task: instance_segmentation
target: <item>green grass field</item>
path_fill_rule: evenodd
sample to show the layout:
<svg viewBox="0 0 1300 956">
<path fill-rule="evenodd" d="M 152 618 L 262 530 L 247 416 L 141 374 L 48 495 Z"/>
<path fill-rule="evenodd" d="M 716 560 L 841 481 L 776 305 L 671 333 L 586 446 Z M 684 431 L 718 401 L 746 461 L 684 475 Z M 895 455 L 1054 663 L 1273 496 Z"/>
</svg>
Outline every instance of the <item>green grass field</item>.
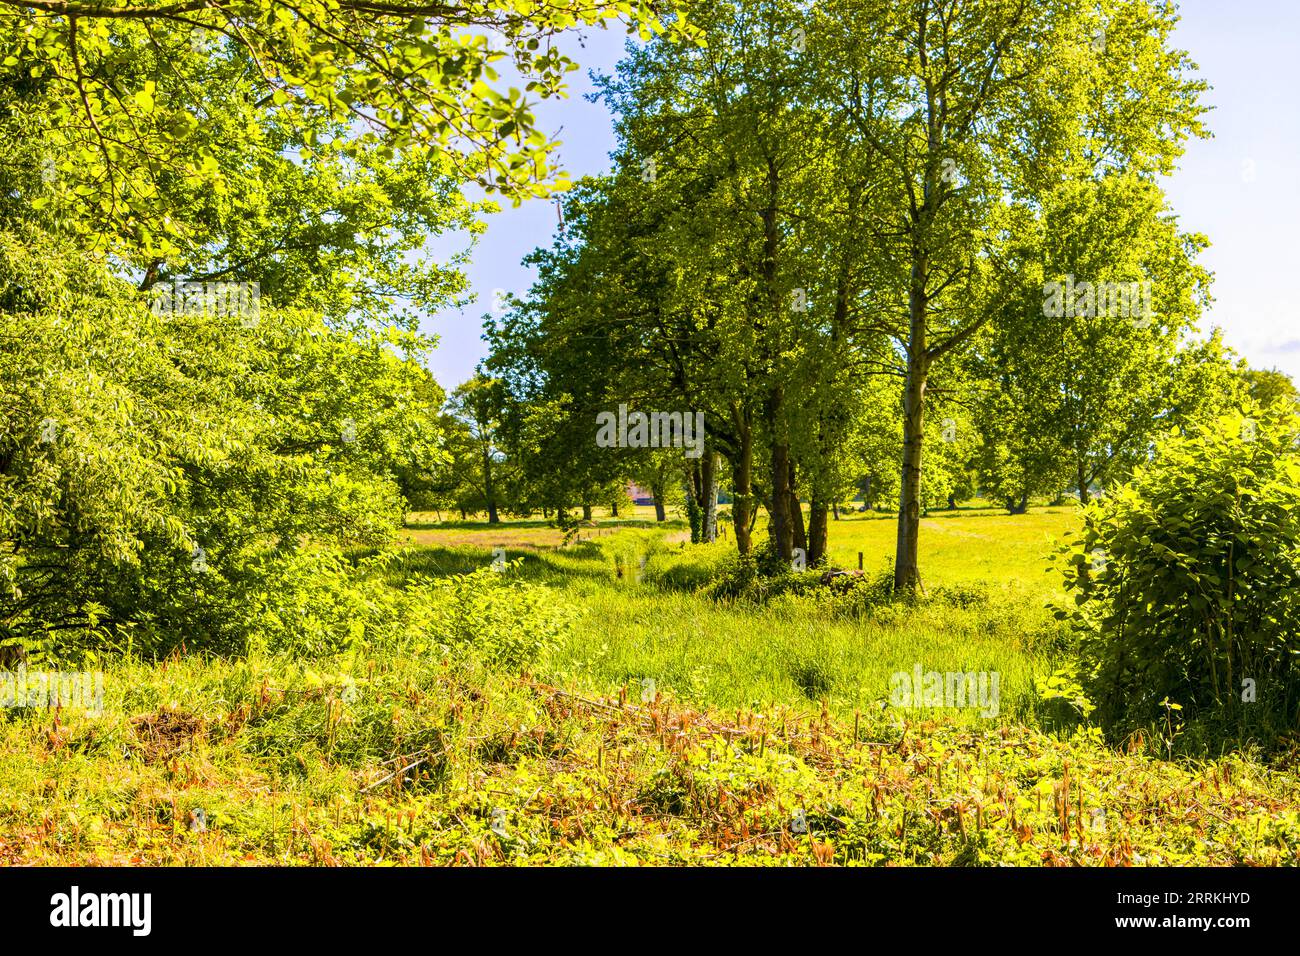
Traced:
<svg viewBox="0 0 1300 956">
<path fill-rule="evenodd" d="M 778 601 L 761 608 L 718 605 L 685 591 L 657 586 L 656 574 L 678 562 L 707 567 L 731 555 L 731 541 L 687 549 L 688 533 L 680 519 L 656 528 L 643 512 L 617 519 L 601 516 L 597 527 L 583 530 L 584 540 L 565 548 L 538 551 L 514 524 L 422 528 L 418 566 L 442 574 L 488 564 L 494 547 L 525 558 L 520 574 L 562 588 L 582 605 L 583 623 L 550 661 L 556 675 L 606 692 L 631 680 L 653 679 L 657 685 L 698 703 L 723 707 L 826 704 L 838 714 L 877 706 L 889 696 L 890 675 L 922 665 L 924 670 L 1000 672 L 1003 717 L 1023 719 L 1033 707 L 1033 675 L 1050 672 L 1056 628 L 1046 605 L 1058 585 L 1045 571 L 1053 545 L 1072 520 L 1069 509 L 1048 509 L 1018 517 L 971 508 L 926 519 L 922 555 L 928 583 L 934 587 L 980 584 L 968 607 L 936 602 L 915 608 L 883 608 L 865 620 L 845 620 L 810 612 L 803 603 Z M 856 569 L 859 551 L 869 572 L 885 569 L 892 554 L 894 523 L 882 515 L 853 515 L 832 525 L 831 561 L 835 565 Z M 633 571 L 652 550 L 640 583 Z M 618 561 L 629 571 L 619 578 Z"/>
<path fill-rule="evenodd" d="M 313 661 L 266 654 L 239 661 L 186 658 L 112 665 L 103 716 L 35 711 L 0 723 L 0 863 L 559 864 L 1274 864 L 1298 862 L 1300 786 L 1292 762 L 1265 764 L 1245 753 L 1196 762 L 1162 759 L 1159 734 L 1116 747 L 1038 699 L 1033 682 L 1060 663 L 1063 640 L 1046 605 L 1058 585 L 1046 570 L 1053 543 L 1073 522 L 1070 509 L 1041 509 L 1017 518 L 971 508 L 926 519 L 922 564 L 932 596 L 914 605 L 886 603 L 851 616 L 807 596 L 781 595 L 764 604 L 714 602 L 686 586 L 726 562 L 732 545 L 689 546 L 680 520 L 657 526 L 643 514 L 598 520 L 570 543 L 542 522 L 442 523 L 426 515 L 413 518 L 391 583 L 468 573 L 488 566 L 497 547 L 514 562 L 505 575 L 543 587 L 547 604 L 573 609 L 574 621 L 559 645 L 522 676 L 418 646 L 367 646 L 363 652 Z M 899 709 L 889 703 L 891 674 L 921 670 L 999 673 L 999 711 Z M 894 529 L 885 518 L 854 514 L 831 526 L 835 564 L 886 568 Z"/>
<path fill-rule="evenodd" d="M 1027 515 L 1009 516 L 1001 509 L 967 505 L 955 511 L 934 511 L 924 518 L 921 546 L 923 572 L 928 584 L 950 584 L 979 581 L 1051 590 L 1057 583 L 1046 574 L 1056 541 L 1073 525 L 1074 506 L 1036 508 Z M 493 546 L 534 550 L 559 545 L 563 535 L 543 520 L 514 520 L 493 527 L 485 522 L 438 521 L 431 512 L 413 515 L 404 537 L 415 545 L 426 547 L 473 547 L 489 554 Z M 889 566 L 893 553 L 896 522 L 891 514 L 845 513 L 830 525 L 830 562 L 837 567 L 857 568 L 857 554 L 862 551 L 866 570 L 880 570 Z M 675 546 L 690 539 L 685 521 L 676 516 L 662 525 L 655 525 L 652 507 L 632 506 L 615 519 L 602 509 L 595 510 L 596 522 L 580 530 L 582 540 L 596 540 L 629 528 L 657 531 Z M 728 538 L 724 550 L 729 553 L 734 547 Z"/>
</svg>

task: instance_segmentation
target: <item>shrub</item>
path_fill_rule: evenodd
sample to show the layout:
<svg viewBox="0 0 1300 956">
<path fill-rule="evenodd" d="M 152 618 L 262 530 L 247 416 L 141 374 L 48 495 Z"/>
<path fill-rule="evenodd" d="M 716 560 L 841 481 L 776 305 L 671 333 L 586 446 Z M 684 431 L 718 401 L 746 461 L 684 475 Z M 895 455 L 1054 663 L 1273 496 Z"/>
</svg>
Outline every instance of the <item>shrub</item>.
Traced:
<svg viewBox="0 0 1300 956">
<path fill-rule="evenodd" d="M 713 601 L 734 601 L 763 605 L 779 601 L 785 606 L 799 605 L 807 612 L 826 617 L 860 617 L 872 614 L 885 605 L 912 602 L 911 596 L 894 596 L 892 588 L 892 571 L 868 576 L 857 573 L 838 574 L 826 568 L 797 571 L 775 562 L 763 551 L 749 557 L 731 555 L 717 566 L 710 581 L 699 592 Z"/>
<path fill-rule="evenodd" d="M 714 601 L 741 601 L 761 604 L 783 594 L 802 594 L 820 586 L 822 572 L 818 570 L 797 572 L 778 558 L 770 544 L 764 544 L 747 556 L 732 554 L 716 567 L 713 578 L 701 591 Z"/>
<path fill-rule="evenodd" d="M 1157 724 L 1176 706 L 1190 723 L 1234 723 L 1240 732 L 1269 733 L 1294 724 L 1300 693 L 1300 459 L 1295 448 L 1296 418 L 1274 411 L 1255 420 L 1234 416 L 1162 440 L 1151 462 L 1137 470 L 1129 484 L 1083 511 L 1083 534 L 1067 547 L 1066 580 L 1076 606 L 1059 612 L 1077 627 L 1084 667 L 1080 677 L 1104 720 L 1124 729 Z"/>
<path fill-rule="evenodd" d="M 453 651 L 468 651 L 493 668 L 510 671 L 525 670 L 566 637 L 577 614 L 548 588 L 511 577 L 509 571 L 522 563 L 516 560 L 503 572 L 488 568 L 440 579 L 414 578 L 407 586 L 407 600 L 413 604 L 421 625 L 419 630 Z"/>
<path fill-rule="evenodd" d="M 398 328 L 333 327 L 320 314 L 266 304 L 252 328 L 224 315 L 154 312 L 133 286 L 112 276 L 101 262 L 36 231 L 0 232 L 0 406 L 0 601 L 0 641 L 67 661 L 122 650 L 159 657 L 181 647 L 233 654 L 260 636 L 245 629 L 251 612 L 286 587 L 298 593 L 317 588 L 292 576 L 314 573 L 317 556 L 298 557 L 307 550 L 388 543 L 406 510 L 399 478 L 428 471 L 444 458 L 430 415 L 442 405 L 442 394 L 418 361 L 426 341 Z"/>
<path fill-rule="evenodd" d="M 683 542 L 677 549 L 661 548 L 649 556 L 643 580 L 665 589 L 694 592 L 708 585 L 717 575 L 720 569 L 734 555 L 734 547 L 726 542 L 719 541 L 711 544 L 698 545 L 687 548 Z"/>
</svg>

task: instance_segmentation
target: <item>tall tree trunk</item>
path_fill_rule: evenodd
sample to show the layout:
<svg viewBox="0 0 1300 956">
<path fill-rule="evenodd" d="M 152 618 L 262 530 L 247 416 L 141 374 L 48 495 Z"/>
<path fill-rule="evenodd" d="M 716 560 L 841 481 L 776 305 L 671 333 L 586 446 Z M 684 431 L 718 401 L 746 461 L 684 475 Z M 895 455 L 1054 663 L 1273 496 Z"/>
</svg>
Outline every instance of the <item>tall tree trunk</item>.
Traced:
<svg viewBox="0 0 1300 956">
<path fill-rule="evenodd" d="M 703 541 L 711 543 L 717 539 L 717 505 L 720 467 L 720 458 L 716 451 L 709 450 L 704 457 L 701 473 L 701 483 L 704 493 L 704 499 L 702 503 L 703 515 Z"/>
<path fill-rule="evenodd" d="M 483 461 L 485 496 L 487 501 L 488 519 L 490 524 L 500 523 L 495 496 L 495 492 L 492 475 L 490 450 L 485 448 L 483 452 Z"/>
<path fill-rule="evenodd" d="M 592 521 L 592 506 L 589 504 L 582 504 L 583 520 L 588 522 Z"/>
<path fill-rule="evenodd" d="M 665 485 L 661 482 L 656 485 L 652 485 L 651 490 L 655 512 L 656 522 L 662 522 L 666 520 L 666 512 L 664 499 L 665 493 Z"/>
<path fill-rule="evenodd" d="M 824 562 L 827 554 L 828 544 L 828 523 L 827 518 L 828 510 L 827 503 L 814 497 L 810 501 L 810 508 L 808 530 L 807 560 L 810 567 L 817 566 Z"/>
<path fill-rule="evenodd" d="M 838 506 L 834 500 L 827 502 L 823 487 L 819 487 L 815 477 L 809 492 L 808 546 L 808 566 L 815 567 L 826 563 L 829 532 L 827 515 L 829 510 L 839 520 Z M 850 262 L 847 254 L 841 264 L 836 286 L 835 302 L 830 333 L 831 340 L 837 353 L 843 346 L 848 335 L 851 293 L 850 284 Z M 818 440 L 816 447 L 820 455 L 826 456 L 827 428 L 833 429 L 833 434 L 842 441 L 844 432 L 823 413 L 818 424 Z M 855 208 L 860 196 L 858 187 L 850 187 L 850 206 Z M 825 468 L 817 470 L 814 474 L 825 474 Z"/>
<path fill-rule="evenodd" d="M 771 532 L 777 556 L 784 562 L 791 561 L 794 544 L 794 537 L 790 507 L 790 463 L 789 446 L 782 421 L 784 416 L 783 399 L 783 390 L 779 385 L 770 390 L 764 409 L 771 440 L 770 456 L 771 462 L 770 474 L 772 483 L 769 510 L 771 521 Z"/>
<path fill-rule="evenodd" d="M 1079 500 L 1082 505 L 1087 505 L 1090 501 L 1090 492 L 1088 487 L 1089 483 L 1085 475 L 1085 468 L 1083 459 L 1079 459 L 1076 463 L 1076 477 L 1079 493 Z"/>
<path fill-rule="evenodd" d="M 910 329 L 908 348 L 908 365 L 903 400 L 904 441 L 899 512 L 896 546 L 894 587 L 896 592 L 924 590 L 919 569 L 919 534 L 921 515 L 921 490 L 925 393 L 927 388 L 930 359 L 927 353 L 926 334 L 926 306 L 925 281 L 928 271 L 926 261 L 922 257 L 912 268 L 912 286 L 909 297 Z"/>
<path fill-rule="evenodd" d="M 752 444 L 753 438 L 750 412 L 733 403 L 732 415 L 739 446 L 733 461 L 733 523 L 738 553 L 744 557 L 752 552 L 752 533 L 753 496 L 752 479 L 753 453 Z"/>
<path fill-rule="evenodd" d="M 618 506 L 616 500 L 611 503 L 611 517 L 615 518 L 619 518 Z"/>
<path fill-rule="evenodd" d="M 769 385 L 763 409 L 770 447 L 770 530 L 778 559 L 788 563 L 792 557 L 794 537 L 790 507 L 791 483 L 790 445 L 784 403 L 784 386 L 781 379 L 782 331 L 786 318 L 787 304 L 779 282 L 779 259 L 781 251 L 781 230 L 779 221 L 781 206 L 779 165 L 770 154 L 767 158 L 766 205 L 760 210 L 763 232 L 763 244 L 761 272 L 766 300 L 768 326 L 760 337 L 761 348 L 768 362 Z"/>
<path fill-rule="evenodd" d="M 805 530 L 801 505 L 796 488 L 795 466 L 791 460 L 789 467 L 789 479 L 790 489 L 788 497 L 788 505 L 792 530 L 792 547 L 802 549 L 807 560 L 809 548 L 808 540 Z"/>
</svg>

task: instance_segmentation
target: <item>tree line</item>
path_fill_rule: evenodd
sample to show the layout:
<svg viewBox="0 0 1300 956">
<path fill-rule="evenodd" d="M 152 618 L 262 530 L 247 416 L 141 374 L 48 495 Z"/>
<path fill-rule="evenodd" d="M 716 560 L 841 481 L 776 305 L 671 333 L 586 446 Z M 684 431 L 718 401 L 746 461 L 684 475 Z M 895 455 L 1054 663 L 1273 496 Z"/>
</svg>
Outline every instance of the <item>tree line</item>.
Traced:
<svg viewBox="0 0 1300 956">
<path fill-rule="evenodd" d="M 1253 375 L 1197 323 L 1209 299 L 1210 276 L 1197 259 L 1209 241 L 1183 229 L 1160 188 L 1191 136 L 1204 136 L 1204 83 L 1170 39 L 1177 12 L 1163 3 L 981 2 L 698 3 L 690 12 L 697 40 L 633 45 L 613 75 L 599 78 L 599 97 L 614 117 L 618 143 L 610 173 L 581 180 L 564 196 L 562 222 L 552 242 L 529 256 L 537 281 L 486 326 L 490 355 L 462 397 L 482 399 L 468 416 L 483 469 L 510 475 L 512 508 L 556 510 L 610 498 L 629 477 L 657 492 L 685 487 L 688 509 L 711 509 L 719 483 L 729 492 L 736 548 L 750 555 L 757 512 L 766 511 L 770 550 L 783 562 L 801 547 L 813 564 L 823 559 L 836 506 L 853 497 L 898 510 L 895 588 L 921 587 L 918 547 L 922 512 L 980 491 L 1015 512 L 1072 487 L 1082 501 L 1124 480 L 1162 434 L 1248 401 Z M 605 448 L 594 440 L 598 416 L 621 408 L 703 411 L 708 451 L 695 463 L 671 452 Z M 508 493 L 498 482 L 487 506 Z"/>
</svg>

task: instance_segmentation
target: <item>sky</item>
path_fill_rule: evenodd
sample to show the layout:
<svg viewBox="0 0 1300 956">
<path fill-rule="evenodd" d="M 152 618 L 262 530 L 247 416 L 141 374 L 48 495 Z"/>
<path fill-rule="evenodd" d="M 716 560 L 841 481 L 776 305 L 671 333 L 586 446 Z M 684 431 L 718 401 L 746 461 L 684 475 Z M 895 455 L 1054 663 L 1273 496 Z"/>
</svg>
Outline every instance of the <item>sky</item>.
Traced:
<svg viewBox="0 0 1300 956">
<path fill-rule="evenodd" d="M 1213 303 L 1202 319 L 1202 327 L 1221 326 L 1228 344 L 1258 368 L 1277 367 L 1300 380 L 1300 311 L 1295 308 L 1294 289 L 1300 274 L 1300 111 L 1294 99 L 1295 71 L 1300 62 L 1300 4 L 1292 0 L 1184 0 L 1174 42 L 1198 65 L 1198 74 L 1212 85 L 1203 102 L 1212 108 L 1206 119 L 1213 138 L 1189 142 L 1176 174 L 1165 182 L 1165 189 L 1183 230 L 1204 233 L 1212 243 L 1200 261 L 1214 273 Z M 481 338 L 481 316 L 492 308 L 495 289 L 522 295 L 531 283 L 532 273 L 520 260 L 537 246 L 549 244 L 558 220 L 554 202 L 535 200 L 490 216 L 466 272 L 478 299 L 467 307 L 439 312 L 423 324 L 441 340 L 429 363 L 436 379 L 449 390 L 469 377 L 486 350 Z M 624 37 L 619 29 L 589 31 L 581 44 L 571 39 L 565 47 L 583 69 L 571 75 L 568 98 L 538 105 L 539 125 L 560 140 L 558 162 L 574 179 L 608 169 L 614 142 L 610 116 L 603 106 L 584 99 L 593 88 L 588 72 L 612 73 L 623 51 Z M 463 238 L 442 237 L 430 247 L 435 254 L 464 247 Z"/>
</svg>

